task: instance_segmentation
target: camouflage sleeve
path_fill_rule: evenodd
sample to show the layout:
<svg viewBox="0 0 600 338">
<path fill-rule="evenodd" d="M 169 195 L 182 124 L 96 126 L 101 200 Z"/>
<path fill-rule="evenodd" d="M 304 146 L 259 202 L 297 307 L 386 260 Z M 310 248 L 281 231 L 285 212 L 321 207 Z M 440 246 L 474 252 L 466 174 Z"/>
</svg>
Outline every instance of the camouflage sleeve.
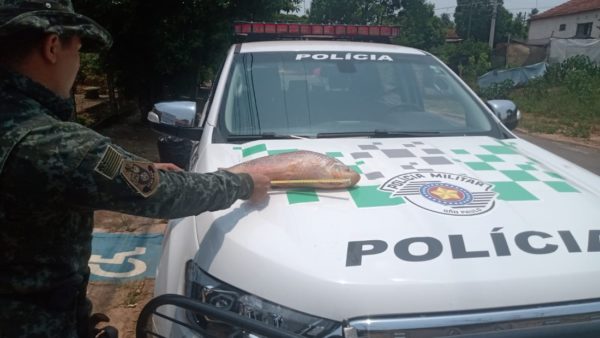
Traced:
<svg viewBox="0 0 600 338">
<path fill-rule="evenodd" d="M 248 199 L 253 192 L 253 182 L 250 176 L 246 174 L 237 175 L 224 171 L 203 174 L 197 173 L 165 171 L 157 170 L 152 163 L 125 151 L 111 144 L 109 139 L 100 137 L 90 145 L 79 164 L 70 176 L 70 182 L 67 194 L 70 204 L 86 208 L 111 210 L 140 216 L 164 218 L 175 218 L 199 214 L 199 213 L 227 208 L 238 199 Z"/>
</svg>

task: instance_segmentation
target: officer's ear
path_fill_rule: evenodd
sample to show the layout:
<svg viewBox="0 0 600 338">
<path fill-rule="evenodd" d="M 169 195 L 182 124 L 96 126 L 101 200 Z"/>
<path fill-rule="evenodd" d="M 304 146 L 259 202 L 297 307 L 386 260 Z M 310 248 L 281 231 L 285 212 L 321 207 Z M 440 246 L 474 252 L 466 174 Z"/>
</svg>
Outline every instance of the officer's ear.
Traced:
<svg viewBox="0 0 600 338">
<path fill-rule="evenodd" d="M 47 62 L 54 64 L 58 61 L 58 55 L 61 50 L 62 46 L 62 42 L 60 38 L 57 34 L 46 34 L 42 41 L 42 47 L 41 51 L 43 59 Z"/>
</svg>

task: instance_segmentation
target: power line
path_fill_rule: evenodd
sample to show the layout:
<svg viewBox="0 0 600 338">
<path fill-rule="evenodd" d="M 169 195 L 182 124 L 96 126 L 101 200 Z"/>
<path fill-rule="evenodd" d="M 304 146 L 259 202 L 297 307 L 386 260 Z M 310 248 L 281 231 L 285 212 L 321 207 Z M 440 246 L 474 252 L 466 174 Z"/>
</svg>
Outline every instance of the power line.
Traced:
<svg viewBox="0 0 600 338">
<path fill-rule="evenodd" d="M 552 8 L 557 6 L 546 6 L 544 7 L 528 7 L 514 8 L 510 8 L 504 7 L 505 9 L 509 11 L 518 10 L 527 10 L 536 9 L 540 10 Z M 448 6 L 446 7 L 434 8 L 434 11 L 436 11 L 448 9 L 454 9 L 458 7 L 459 6 Z M 472 4 L 480 4 L 485 2 L 475 2 Z M 471 4 L 468 5 L 463 7 L 471 6 Z"/>
</svg>

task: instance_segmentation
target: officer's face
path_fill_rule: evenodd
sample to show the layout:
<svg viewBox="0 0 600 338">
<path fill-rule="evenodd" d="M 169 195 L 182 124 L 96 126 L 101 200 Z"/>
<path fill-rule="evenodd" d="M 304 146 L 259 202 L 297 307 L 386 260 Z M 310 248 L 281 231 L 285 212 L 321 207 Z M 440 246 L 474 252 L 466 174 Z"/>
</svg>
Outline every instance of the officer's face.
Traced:
<svg viewBox="0 0 600 338">
<path fill-rule="evenodd" d="M 56 69 L 57 85 L 57 94 L 65 98 L 71 97 L 70 92 L 80 66 L 80 58 L 79 51 L 81 47 L 81 41 L 78 36 L 74 36 L 69 39 L 64 40 L 60 42 L 60 46 L 57 57 Z"/>
</svg>

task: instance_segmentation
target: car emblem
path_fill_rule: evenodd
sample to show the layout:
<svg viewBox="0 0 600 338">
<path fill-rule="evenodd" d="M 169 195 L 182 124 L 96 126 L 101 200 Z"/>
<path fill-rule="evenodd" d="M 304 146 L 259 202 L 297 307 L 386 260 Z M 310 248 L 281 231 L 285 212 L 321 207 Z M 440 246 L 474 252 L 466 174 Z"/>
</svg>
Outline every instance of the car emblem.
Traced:
<svg viewBox="0 0 600 338">
<path fill-rule="evenodd" d="M 447 215 L 460 216 L 470 216 L 482 214 L 492 209 L 494 205 L 497 193 L 492 190 L 493 185 L 474 178 L 463 175 L 437 172 L 414 172 L 395 176 L 379 187 L 379 190 L 391 193 L 390 198 L 397 198 L 401 197 L 415 205 L 429 211 Z"/>
</svg>

